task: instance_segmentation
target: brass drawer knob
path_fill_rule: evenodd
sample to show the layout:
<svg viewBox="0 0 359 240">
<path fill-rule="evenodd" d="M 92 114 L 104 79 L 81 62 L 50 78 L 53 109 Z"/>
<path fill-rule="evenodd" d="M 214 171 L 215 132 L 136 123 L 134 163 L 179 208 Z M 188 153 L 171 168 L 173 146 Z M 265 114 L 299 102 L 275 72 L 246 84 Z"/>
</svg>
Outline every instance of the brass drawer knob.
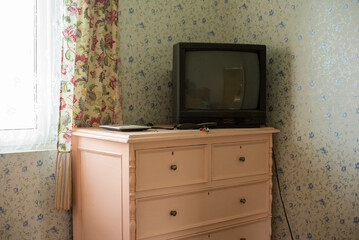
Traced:
<svg viewBox="0 0 359 240">
<path fill-rule="evenodd" d="M 245 157 L 243 156 L 239 158 L 239 161 L 244 162 L 245 162 Z"/>
<path fill-rule="evenodd" d="M 170 169 L 174 171 L 178 170 L 177 169 L 177 165 L 171 165 Z"/>
<path fill-rule="evenodd" d="M 173 210 L 171 211 L 170 212 L 171 217 L 172 216 L 176 216 L 177 215 L 177 211 Z"/>
<path fill-rule="evenodd" d="M 246 203 L 246 199 L 245 198 L 241 198 L 243 199 L 240 199 L 240 203 L 245 204 Z"/>
</svg>

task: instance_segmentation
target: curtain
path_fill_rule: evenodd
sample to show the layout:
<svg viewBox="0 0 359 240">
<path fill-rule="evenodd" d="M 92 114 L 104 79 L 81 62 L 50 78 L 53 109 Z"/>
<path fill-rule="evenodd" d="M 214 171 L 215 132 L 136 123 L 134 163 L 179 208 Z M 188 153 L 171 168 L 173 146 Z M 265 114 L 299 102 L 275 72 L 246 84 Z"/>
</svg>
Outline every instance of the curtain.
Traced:
<svg viewBox="0 0 359 240">
<path fill-rule="evenodd" d="M 120 86 L 118 75 L 119 70 L 117 13 L 118 15 L 118 0 L 64 0 L 63 21 L 62 76 L 61 82 L 58 139 L 58 153 L 56 161 L 55 178 L 55 209 L 70 209 L 71 205 L 71 141 L 72 129 L 78 127 L 96 127 L 103 124 L 122 124 Z"/>
</svg>

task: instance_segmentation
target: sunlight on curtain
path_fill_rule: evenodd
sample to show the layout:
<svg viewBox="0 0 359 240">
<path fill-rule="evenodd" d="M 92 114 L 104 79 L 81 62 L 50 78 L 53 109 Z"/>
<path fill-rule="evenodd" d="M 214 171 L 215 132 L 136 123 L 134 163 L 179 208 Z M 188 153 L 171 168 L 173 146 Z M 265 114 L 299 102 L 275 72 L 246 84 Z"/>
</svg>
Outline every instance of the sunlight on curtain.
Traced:
<svg viewBox="0 0 359 240">
<path fill-rule="evenodd" d="M 63 36 L 62 43 L 61 81 L 60 98 L 59 124 L 58 131 L 58 140 L 57 155 L 55 171 L 55 185 L 54 208 L 58 210 L 67 210 L 71 208 L 72 202 L 71 161 L 71 138 L 73 122 L 73 101 L 74 97 L 73 93 L 74 87 L 74 75 L 76 51 L 76 40 L 79 33 L 77 27 L 77 2 L 69 0 L 69 1 L 64 0 L 63 11 L 63 23 L 62 32 Z"/>
<path fill-rule="evenodd" d="M 12 33 L 0 37 L 0 43 L 2 50 L 2 57 L 0 61 L 0 68 L 1 72 L 0 79 L 0 153 L 20 152 L 56 149 L 58 118 L 59 86 L 61 55 L 61 0 L 52 1 L 40 0 L 20 0 L 15 3 L 22 6 L 16 9 L 16 15 L 22 18 L 16 18 L 13 11 L 3 11 L 0 15 L 0 25 L 2 33 Z M 3 9 L 13 9 L 13 2 L 9 1 L 2 3 Z"/>
<path fill-rule="evenodd" d="M 101 124 L 122 124 L 120 83 L 118 76 L 119 72 L 118 37 L 117 15 L 118 11 L 118 0 L 97 1 L 81 0 L 76 1 L 70 0 L 65 0 L 63 11 L 63 42 L 62 73 L 60 103 L 60 117 L 58 141 L 58 153 L 55 172 L 55 190 L 54 208 L 59 209 L 69 209 L 71 205 L 71 138 L 73 127 L 95 127 Z"/>
</svg>

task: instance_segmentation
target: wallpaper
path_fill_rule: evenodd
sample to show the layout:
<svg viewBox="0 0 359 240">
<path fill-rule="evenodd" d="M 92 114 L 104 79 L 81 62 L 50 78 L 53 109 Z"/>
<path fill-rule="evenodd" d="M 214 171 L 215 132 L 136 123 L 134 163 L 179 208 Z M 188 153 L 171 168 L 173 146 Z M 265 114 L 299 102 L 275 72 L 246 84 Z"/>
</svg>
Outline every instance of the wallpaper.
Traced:
<svg viewBox="0 0 359 240">
<path fill-rule="evenodd" d="M 303 1 L 272 9 L 279 15 L 277 19 L 283 25 L 276 28 L 276 35 L 269 43 L 270 48 L 269 59 L 268 110 L 269 124 L 280 129 L 281 133 L 276 136 L 274 143 L 284 201 L 293 233 L 294 239 L 359 239 L 359 157 L 357 152 L 359 148 L 359 32 L 359 1 Z M 290 239 L 282 210 L 276 194 L 274 203 L 273 214 L 274 239 Z M 291 13 L 290 17 L 281 14 L 283 10 Z"/>
<path fill-rule="evenodd" d="M 182 41 L 266 44 L 267 50 L 267 124 L 282 130 L 274 138 L 274 150 L 284 204 L 294 239 L 359 240 L 359 96 L 359 0 L 323 0 L 319 1 L 301 0 L 119 0 L 119 17 L 121 73 L 123 96 L 123 119 L 125 123 L 172 123 L 172 82 L 171 77 L 173 44 Z M 0 239 L 71 239 L 71 212 L 52 211 L 55 151 L 0 155 Z M 272 239 L 291 239 L 279 196 L 278 186 L 274 177 L 273 202 Z"/>
<path fill-rule="evenodd" d="M 359 138 L 359 0 L 324 0 L 318 1 L 300 0 L 162 0 L 121 0 L 119 14 L 121 72 L 121 78 L 123 89 L 123 120 L 128 123 L 172 123 L 171 115 L 172 107 L 172 82 L 171 77 L 173 44 L 182 41 L 266 44 L 267 50 L 267 124 L 282 130 L 274 139 L 274 151 L 283 199 L 294 239 L 359 239 Z M 291 239 L 279 197 L 278 186 L 274 177 L 273 221 L 273 239 Z"/>
<path fill-rule="evenodd" d="M 57 240 L 67 240 L 72 239 L 72 220 L 70 211 L 59 211 L 53 210 L 54 184 L 54 173 L 56 157 L 56 150 L 49 152 L 43 152 L 23 153 L 0 155 L 0 239 L 5 240 L 40 240 L 44 239 Z"/>
</svg>

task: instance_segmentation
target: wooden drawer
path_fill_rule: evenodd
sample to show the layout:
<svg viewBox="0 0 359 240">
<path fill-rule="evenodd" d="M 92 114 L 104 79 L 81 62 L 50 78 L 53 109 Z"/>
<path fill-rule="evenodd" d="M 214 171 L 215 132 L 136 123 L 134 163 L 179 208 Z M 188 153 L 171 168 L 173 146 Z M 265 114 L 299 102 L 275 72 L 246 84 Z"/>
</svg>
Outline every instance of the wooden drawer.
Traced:
<svg viewBox="0 0 359 240">
<path fill-rule="evenodd" d="M 270 239 L 271 235 L 270 226 L 270 219 L 268 219 L 263 221 L 252 223 L 231 228 L 228 229 L 215 231 L 200 235 L 188 238 L 184 238 L 183 240 L 261 240 Z"/>
<path fill-rule="evenodd" d="M 216 180 L 232 178 L 244 176 L 269 173 L 269 165 L 268 161 L 269 157 L 269 142 L 262 141 L 260 142 L 236 143 L 216 144 L 212 146 L 212 179 Z"/>
<path fill-rule="evenodd" d="M 169 187 L 193 184 L 207 182 L 208 180 L 208 167 L 206 153 L 206 145 L 201 145 L 197 146 L 170 148 L 143 150 L 136 151 L 136 191 L 148 190 Z"/>
<path fill-rule="evenodd" d="M 163 197 L 144 199 L 138 199 L 136 206 L 136 223 L 137 221 L 136 231 L 137 239 L 145 239 L 148 237 L 158 236 L 168 233 L 219 222 L 256 214 L 265 214 L 269 212 L 269 181 L 239 186 L 217 189 L 167 197 Z"/>
</svg>

